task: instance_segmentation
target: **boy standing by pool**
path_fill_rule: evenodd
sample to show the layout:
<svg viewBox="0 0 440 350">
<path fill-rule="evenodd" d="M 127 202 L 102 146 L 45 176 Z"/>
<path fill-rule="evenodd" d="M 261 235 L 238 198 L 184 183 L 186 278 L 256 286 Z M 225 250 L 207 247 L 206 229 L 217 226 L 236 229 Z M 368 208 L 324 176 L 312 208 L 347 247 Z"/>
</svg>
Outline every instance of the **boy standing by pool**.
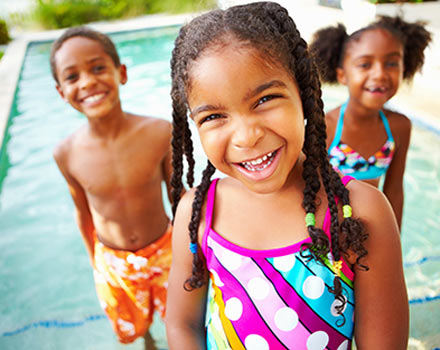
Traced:
<svg viewBox="0 0 440 350">
<path fill-rule="evenodd" d="M 75 27 L 68 30 L 53 43 L 50 59 L 52 73 L 56 82 L 56 88 L 64 100 L 87 117 L 88 123 L 61 142 L 54 150 L 54 157 L 59 168 L 66 180 L 75 205 L 76 219 L 94 270 L 96 289 L 101 305 L 109 318 L 120 342 L 130 343 L 140 336 L 145 336 L 146 349 L 154 348 L 154 343 L 148 331 L 155 310 L 164 317 L 168 274 L 171 261 L 171 226 L 164 209 L 162 198 L 162 180 L 170 189 L 171 161 L 170 155 L 171 124 L 164 120 L 130 114 L 122 110 L 118 86 L 127 82 L 126 68 L 120 61 L 115 47 L 109 37 L 86 27 Z"/>
</svg>

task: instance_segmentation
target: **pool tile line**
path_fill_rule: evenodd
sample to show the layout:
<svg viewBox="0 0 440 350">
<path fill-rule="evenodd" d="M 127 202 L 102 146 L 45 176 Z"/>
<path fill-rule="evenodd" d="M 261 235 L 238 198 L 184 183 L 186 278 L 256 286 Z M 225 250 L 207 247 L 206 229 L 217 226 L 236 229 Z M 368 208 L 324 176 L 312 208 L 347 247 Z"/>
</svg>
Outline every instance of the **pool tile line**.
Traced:
<svg viewBox="0 0 440 350">
<path fill-rule="evenodd" d="M 404 265 L 405 268 L 423 264 L 427 262 L 434 261 L 438 261 L 440 260 L 440 256 L 426 256 L 428 257 L 423 257 L 417 260 L 409 262 L 405 262 Z"/>
<path fill-rule="evenodd" d="M 43 320 L 29 324 L 15 330 L 11 331 L 3 332 L 1 337 L 5 337 L 14 336 L 23 333 L 33 328 L 74 328 L 84 326 L 86 323 L 96 321 L 107 319 L 106 315 L 102 314 L 98 314 L 89 316 L 82 320 L 78 321 L 70 321 L 48 320 Z M 409 305 L 422 304 L 434 301 L 440 300 L 440 294 L 433 296 L 428 296 L 421 298 L 409 299 Z M 440 348 L 435 348 L 434 350 L 440 350 Z"/>
<path fill-rule="evenodd" d="M 48 320 L 43 320 L 26 325 L 16 330 L 7 332 L 3 332 L 2 336 L 11 336 L 19 334 L 24 332 L 32 328 L 70 328 L 79 327 L 84 325 L 88 322 L 91 322 L 108 318 L 102 314 L 97 315 L 93 315 L 89 316 L 82 320 L 78 321 L 70 321 Z"/>
</svg>

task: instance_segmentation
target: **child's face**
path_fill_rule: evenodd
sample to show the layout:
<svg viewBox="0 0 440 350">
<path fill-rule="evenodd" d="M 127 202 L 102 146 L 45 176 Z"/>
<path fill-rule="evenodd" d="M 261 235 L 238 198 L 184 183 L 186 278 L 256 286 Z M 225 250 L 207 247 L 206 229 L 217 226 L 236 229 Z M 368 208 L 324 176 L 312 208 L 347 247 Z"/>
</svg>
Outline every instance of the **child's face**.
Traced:
<svg viewBox="0 0 440 350">
<path fill-rule="evenodd" d="M 204 150 L 208 158 L 217 169 L 226 174 L 239 180 L 252 190 L 259 193 L 271 193 L 282 188 L 297 161 L 302 149 L 304 138 L 304 122 L 302 105 L 297 86 L 288 71 L 263 58 L 257 50 L 231 44 L 220 49 L 213 50 L 209 49 L 195 62 L 190 71 L 190 89 L 187 94 L 192 117 L 197 127 Z"/>
<path fill-rule="evenodd" d="M 338 81 L 348 86 L 351 101 L 353 99 L 367 108 L 376 109 L 382 108 L 383 104 L 396 94 L 403 75 L 403 47 L 392 34 L 387 31 L 380 29 L 375 29 L 364 32 L 358 40 L 350 43 L 345 56 L 342 69 L 338 69 Z"/>
<path fill-rule="evenodd" d="M 124 65 L 116 67 L 110 56 L 104 51 L 100 43 L 91 39 L 77 36 L 66 40 L 61 47 L 55 54 L 56 70 L 59 82 L 56 88 L 64 100 L 89 118 L 97 118 L 109 115 L 115 111 L 120 111 L 119 84 L 124 84 L 127 80 L 126 69 Z"/>
</svg>

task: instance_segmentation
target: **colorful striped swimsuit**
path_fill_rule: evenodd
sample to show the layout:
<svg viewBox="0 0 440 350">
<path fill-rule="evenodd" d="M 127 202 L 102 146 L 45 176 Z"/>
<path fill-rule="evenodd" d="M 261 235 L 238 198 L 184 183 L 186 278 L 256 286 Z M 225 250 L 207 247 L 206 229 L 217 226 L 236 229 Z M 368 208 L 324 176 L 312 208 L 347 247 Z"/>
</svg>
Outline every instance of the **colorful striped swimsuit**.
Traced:
<svg viewBox="0 0 440 350">
<path fill-rule="evenodd" d="M 388 137 L 381 149 L 367 159 L 363 157 L 349 146 L 341 142 L 341 138 L 345 111 L 347 102 L 340 107 L 340 113 L 333 141 L 328 150 L 329 160 L 334 169 L 343 174 L 351 176 L 359 180 L 375 179 L 385 174 L 392 160 L 395 148 L 395 144 L 387 118 L 383 112 L 379 111 L 381 119 Z"/>
<path fill-rule="evenodd" d="M 343 316 L 336 314 L 335 308 L 339 303 L 327 287 L 333 287 L 334 271 L 329 258 L 325 259 L 325 265 L 318 263 L 313 259 L 308 261 L 299 254 L 302 243 L 312 242 L 310 238 L 282 248 L 266 250 L 251 250 L 236 245 L 226 240 L 211 228 L 217 178 L 211 184 L 207 195 L 206 224 L 202 246 L 210 276 L 211 287 L 208 294 L 207 315 L 206 321 L 208 349 L 259 349 L 320 350 L 324 349 L 339 350 L 350 349 L 353 335 L 354 307 L 353 273 L 347 264 L 343 261 L 341 278 L 347 303 L 344 311 L 345 323 L 341 326 Z M 329 236 L 330 213 L 327 209 L 323 228 Z M 345 184 L 352 178 L 344 177 Z"/>
</svg>

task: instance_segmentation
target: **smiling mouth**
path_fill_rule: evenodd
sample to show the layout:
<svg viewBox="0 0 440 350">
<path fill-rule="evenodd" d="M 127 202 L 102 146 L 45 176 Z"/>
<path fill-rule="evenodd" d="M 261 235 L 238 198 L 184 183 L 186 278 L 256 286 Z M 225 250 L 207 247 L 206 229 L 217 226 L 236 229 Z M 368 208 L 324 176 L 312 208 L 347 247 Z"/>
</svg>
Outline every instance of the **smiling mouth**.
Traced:
<svg viewBox="0 0 440 350">
<path fill-rule="evenodd" d="M 100 93 L 98 94 L 92 95 L 87 97 L 83 99 L 82 100 L 83 103 L 93 103 L 100 100 L 101 99 L 105 96 L 105 93 Z"/>
<path fill-rule="evenodd" d="M 252 172 L 261 171 L 265 169 L 271 164 L 275 157 L 278 151 L 278 150 L 267 153 L 263 156 L 250 161 L 243 162 L 239 163 L 238 164 L 243 167 L 247 170 Z"/>
<path fill-rule="evenodd" d="M 374 93 L 383 93 L 387 91 L 387 88 L 385 87 L 370 87 L 365 89 L 368 91 Z"/>
</svg>

